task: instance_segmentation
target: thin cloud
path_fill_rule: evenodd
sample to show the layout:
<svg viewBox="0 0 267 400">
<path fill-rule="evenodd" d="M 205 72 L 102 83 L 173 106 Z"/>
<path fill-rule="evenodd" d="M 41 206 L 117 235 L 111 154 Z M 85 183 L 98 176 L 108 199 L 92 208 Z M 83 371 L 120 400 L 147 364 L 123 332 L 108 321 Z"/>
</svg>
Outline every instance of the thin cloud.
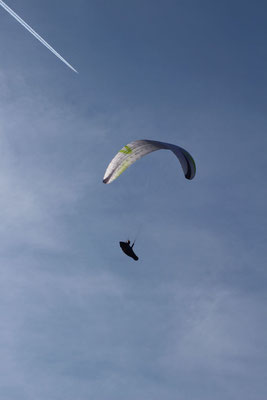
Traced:
<svg viewBox="0 0 267 400">
<path fill-rule="evenodd" d="M 21 18 L 8 6 L 1 0 L 0 1 L 0 5 L 12 16 L 26 29 L 47 48 L 66 65 L 72 70 L 77 73 L 79 72 L 71 66 L 62 56 L 45 41 L 40 35 L 36 32 Z"/>
</svg>

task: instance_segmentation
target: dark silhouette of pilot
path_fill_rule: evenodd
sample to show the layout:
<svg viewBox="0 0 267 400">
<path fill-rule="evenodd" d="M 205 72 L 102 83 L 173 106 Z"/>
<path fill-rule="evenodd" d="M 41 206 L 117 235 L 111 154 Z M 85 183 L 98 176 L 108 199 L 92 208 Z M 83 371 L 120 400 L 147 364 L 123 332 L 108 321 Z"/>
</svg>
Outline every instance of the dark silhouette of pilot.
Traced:
<svg viewBox="0 0 267 400">
<path fill-rule="evenodd" d="M 127 240 L 127 242 L 120 242 L 120 246 L 123 252 L 128 256 L 132 258 L 136 261 L 138 260 L 138 258 L 134 252 L 133 250 L 134 242 L 131 246 L 130 244 L 130 240 Z"/>
</svg>

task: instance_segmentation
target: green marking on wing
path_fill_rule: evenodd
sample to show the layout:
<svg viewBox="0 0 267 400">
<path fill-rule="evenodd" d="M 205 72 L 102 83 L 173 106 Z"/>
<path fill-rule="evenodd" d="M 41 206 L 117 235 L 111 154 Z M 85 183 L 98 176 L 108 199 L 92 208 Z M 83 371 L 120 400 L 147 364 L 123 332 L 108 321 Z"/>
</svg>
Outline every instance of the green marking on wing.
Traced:
<svg viewBox="0 0 267 400">
<path fill-rule="evenodd" d="M 132 151 L 132 149 L 128 146 L 127 145 L 123 147 L 124 148 L 119 151 L 120 152 L 126 154 L 130 154 Z"/>
<path fill-rule="evenodd" d="M 115 179 L 119 177 L 131 164 L 127 161 L 125 161 L 120 168 L 116 173 L 116 175 Z"/>
</svg>

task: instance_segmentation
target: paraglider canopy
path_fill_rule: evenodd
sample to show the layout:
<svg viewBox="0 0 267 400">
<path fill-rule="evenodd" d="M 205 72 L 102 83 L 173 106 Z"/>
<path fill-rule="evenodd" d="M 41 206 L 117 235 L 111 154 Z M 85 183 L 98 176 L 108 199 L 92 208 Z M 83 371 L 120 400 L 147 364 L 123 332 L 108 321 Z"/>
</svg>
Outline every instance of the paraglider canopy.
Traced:
<svg viewBox="0 0 267 400">
<path fill-rule="evenodd" d="M 193 157 L 184 149 L 178 146 L 168 143 L 150 140 L 138 140 L 130 143 L 122 148 L 112 160 L 108 166 L 105 173 L 103 178 L 103 182 L 107 184 L 110 183 L 120 176 L 126 169 L 136 161 L 146 155 L 154 151 L 164 149 L 172 151 L 178 159 L 180 163 L 184 173 L 186 179 L 191 180 L 194 178 L 196 171 L 196 166 Z"/>
</svg>

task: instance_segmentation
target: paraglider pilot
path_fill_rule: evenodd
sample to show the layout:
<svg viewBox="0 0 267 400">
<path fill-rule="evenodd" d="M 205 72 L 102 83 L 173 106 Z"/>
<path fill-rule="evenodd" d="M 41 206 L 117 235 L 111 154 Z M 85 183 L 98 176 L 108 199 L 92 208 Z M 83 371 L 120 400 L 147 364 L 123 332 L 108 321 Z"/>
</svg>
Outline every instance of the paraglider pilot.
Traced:
<svg viewBox="0 0 267 400">
<path fill-rule="evenodd" d="M 132 258 L 136 261 L 138 260 L 138 258 L 134 252 L 133 250 L 134 242 L 131 246 L 130 244 L 130 240 L 127 240 L 127 242 L 120 242 L 120 246 L 123 252 L 128 256 Z"/>
</svg>

